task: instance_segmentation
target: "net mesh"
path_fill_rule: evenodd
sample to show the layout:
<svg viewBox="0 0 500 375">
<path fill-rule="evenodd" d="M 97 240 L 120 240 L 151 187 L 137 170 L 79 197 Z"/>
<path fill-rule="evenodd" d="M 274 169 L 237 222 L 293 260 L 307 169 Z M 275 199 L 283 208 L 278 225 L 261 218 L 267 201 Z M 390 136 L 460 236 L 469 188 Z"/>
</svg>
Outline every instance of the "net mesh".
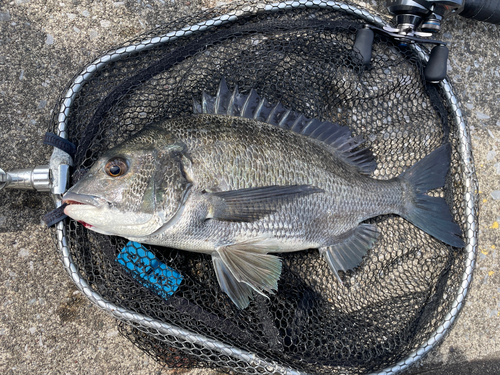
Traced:
<svg viewBox="0 0 500 375">
<path fill-rule="evenodd" d="M 373 177 L 383 179 L 395 177 L 447 140 L 453 145 L 452 165 L 445 188 L 434 190 L 432 194 L 446 197 L 456 222 L 463 227 L 478 218 L 465 212 L 470 201 L 464 200 L 463 161 L 458 150 L 458 129 L 437 86 L 427 84 L 422 77 L 423 65 L 413 51 L 379 34 L 375 35 L 371 65 L 365 66 L 353 47 L 356 30 L 363 26 L 364 21 L 340 11 L 320 8 L 250 12 L 237 21 L 189 34 L 201 25 L 212 25 L 211 19 L 244 8 L 236 3 L 180 19 L 130 41 L 118 52 L 119 58 L 93 73 L 83 84 L 72 104 L 67 120 L 68 138 L 78 146 L 70 184 L 74 184 L 104 151 L 124 141 L 151 122 L 192 115 L 192 98 L 200 98 L 203 90 L 214 96 L 222 76 L 231 88 L 237 84 L 241 93 L 248 93 L 252 87 L 270 102 L 282 104 L 307 117 L 336 122 L 363 136 L 374 153 L 378 166 Z M 358 268 L 343 274 L 343 285 L 336 282 L 326 263 L 316 250 L 282 254 L 283 268 L 278 291 L 267 299 L 259 295 L 245 310 L 239 310 L 220 289 L 209 256 L 172 249 L 130 243 L 122 238 L 99 235 L 68 219 L 65 223 L 68 244 L 75 268 L 95 292 L 117 306 L 222 343 L 239 351 L 255 354 L 259 359 L 301 372 L 320 374 L 363 374 L 390 367 L 423 345 L 445 319 L 459 290 L 465 268 L 466 252 L 440 243 L 398 216 L 386 215 L 371 220 L 382 232 L 379 240 Z M 140 348 L 169 367 L 208 367 L 244 373 L 267 372 L 265 368 L 187 338 L 166 334 L 145 324 L 125 320 L 119 324 L 121 332 Z M 186 34 L 166 43 L 143 49 L 134 47 L 142 41 L 184 28 Z M 57 115 L 52 131 L 58 131 Z"/>
</svg>

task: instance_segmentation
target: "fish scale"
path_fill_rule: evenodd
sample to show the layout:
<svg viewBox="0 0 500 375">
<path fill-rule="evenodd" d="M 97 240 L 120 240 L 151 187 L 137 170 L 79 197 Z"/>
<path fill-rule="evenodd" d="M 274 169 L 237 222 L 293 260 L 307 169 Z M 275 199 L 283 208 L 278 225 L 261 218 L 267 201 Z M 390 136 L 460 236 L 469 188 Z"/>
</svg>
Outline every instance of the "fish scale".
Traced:
<svg viewBox="0 0 500 375">
<path fill-rule="evenodd" d="M 368 219 L 387 214 L 400 215 L 435 238 L 452 246 L 463 246 L 460 228 L 453 221 L 445 199 L 430 197 L 425 192 L 443 186 L 450 162 L 450 145 L 444 144 L 396 178 L 380 181 L 369 176 L 377 168 L 372 153 L 362 146 L 363 137 L 352 135 L 348 128 L 330 122 L 307 118 L 278 104 L 270 104 L 253 90 L 247 95 L 239 94 L 237 87 L 231 92 L 223 79 L 214 98 L 203 91 L 201 103 L 193 102 L 194 115 L 153 124 L 145 128 L 130 140 L 108 151 L 96 164 L 64 197 L 66 214 L 90 228 L 101 233 L 123 236 L 133 241 L 211 254 L 220 287 L 239 308 L 246 308 L 255 293 L 265 294 L 277 289 L 281 270 L 280 258 L 271 254 L 317 248 L 329 264 L 334 276 L 341 282 L 339 272 L 357 267 L 380 235 L 375 225 L 364 223 Z M 119 193 L 128 190 L 138 175 L 147 176 L 152 166 L 142 160 L 154 160 L 155 172 L 133 205 Z M 122 158 L 128 167 L 127 173 L 117 178 L 105 174 L 102 167 L 113 158 Z"/>
</svg>

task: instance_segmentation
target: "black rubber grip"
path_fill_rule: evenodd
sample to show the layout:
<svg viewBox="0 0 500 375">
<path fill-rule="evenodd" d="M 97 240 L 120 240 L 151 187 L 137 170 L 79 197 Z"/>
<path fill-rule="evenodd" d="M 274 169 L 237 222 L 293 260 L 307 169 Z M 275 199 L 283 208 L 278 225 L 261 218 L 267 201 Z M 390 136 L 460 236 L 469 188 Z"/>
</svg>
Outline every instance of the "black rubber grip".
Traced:
<svg viewBox="0 0 500 375">
<path fill-rule="evenodd" d="M 72 157 L 76 154 L 76 150 L 77 150 L 76 146 L 71 142 L 63 138 L 51 133 L 47 132 L 45 135 L 43 142 L 45 144 L 58 148 L 67 153 Z"/>
<path fill-rule="evenodd" d="M 374 32 L 370 29 L 366 28 L 362 28 L 357 31 L 354 46 L 354 50 L 360 54 L 364 65 L 369 65 L 371 61 L 373 40 L 374 40 Z"/>
<path fill-rule="evenodd" d="M 447 71 L 448 48 L 443 45 L 438 45 L 433 48 L 430 54 L 429 60 L 424 72 L 425 77 L 427 81 L 432 82 L 440 82 L 446 77 Z"/>
<path fill-rule="evenodd" d="M 500 0 L 465 0 L 464 10 L 458 14 L 463 17 L 494 24 L 500 24 Z"/>
<path fill-rule="evenodd" d="M 64 204 L 59 207 L 52 211 L 51 211 L 45 215 L 44 215 L 43 219 L 47 226 L 50 227 L 54 225 L 68 217 L 68 216 L 64 214 L 64 209 L 67 205 L 68 204 Z"/>
</svg>

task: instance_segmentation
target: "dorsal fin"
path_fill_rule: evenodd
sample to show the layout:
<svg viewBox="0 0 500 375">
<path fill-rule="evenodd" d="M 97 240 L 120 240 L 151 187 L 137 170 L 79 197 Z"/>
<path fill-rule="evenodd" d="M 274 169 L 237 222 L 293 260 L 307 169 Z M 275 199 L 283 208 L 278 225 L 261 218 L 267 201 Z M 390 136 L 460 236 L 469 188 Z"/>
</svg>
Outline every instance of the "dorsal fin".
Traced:
<svg viewBox="0 0 500 375">
<path fill-rule="evenodd" d="M 212 114 L 242 117 L 268 123 L 309 137 L 325 143 L 333 152 L 347 163 L 357 168 L 360 173 L 369 175 L 377 168 L 372 152 L 367 148 L 361 149 L 357 148 L 365 141 L 362 137 L 358 136 L 353 137 L 349 128 L 328 121 L 322 122 L 316 119 L 309 119 L 302 115 L 286 108 L 279 103 L 272 105 L 265 98 L 261 99 L 253 88 L 248 95 L 243 95 L 238 92 L 237 85 L 232 92 L 228 89 L 225 79 L 222 78 L 218 88 L 216 97 L 212 97 L 203 91 L 201 104 L 193 98 L 193 113 L 198 114 Z"/>
</svg>

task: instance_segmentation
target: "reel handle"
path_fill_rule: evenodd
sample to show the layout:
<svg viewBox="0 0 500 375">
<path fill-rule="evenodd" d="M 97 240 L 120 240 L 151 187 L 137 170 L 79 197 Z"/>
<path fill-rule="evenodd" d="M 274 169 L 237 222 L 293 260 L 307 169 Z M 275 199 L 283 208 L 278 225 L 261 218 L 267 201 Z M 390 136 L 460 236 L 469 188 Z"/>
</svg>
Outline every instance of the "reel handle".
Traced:
<svg viewBox="0 0 500 375">
<path fill-rule="evenodd" d="M 425 78 L 428 82 L 437 83 L 443 80 L 447 74 L 447 69 L 448 49 L 446 43 L 436 40 L 426 39 L 410 35 L 401 35 L 397 29 L 385 28 L 383 29 L 367 24 L 362 28 L 357 30 L 353 50 L 360 57 L 363 64 L 367 67 L 370 65 L 374 35 L 374 31 L 387 35 L 399 41 L 404 45 L 410 43 L 419 43 L 436 44 L 430 54 L 428 63 L 424 71 Z"/>
</svg>

